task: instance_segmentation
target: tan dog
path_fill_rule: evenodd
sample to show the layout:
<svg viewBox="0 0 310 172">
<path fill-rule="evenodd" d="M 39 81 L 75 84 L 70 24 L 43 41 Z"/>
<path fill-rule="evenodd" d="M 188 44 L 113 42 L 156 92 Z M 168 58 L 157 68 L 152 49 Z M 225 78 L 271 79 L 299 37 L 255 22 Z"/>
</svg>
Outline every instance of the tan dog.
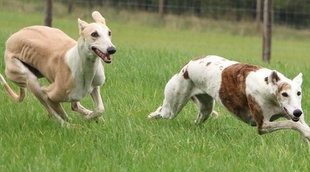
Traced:
<svg viewBox="0 0 310 172">
<path fill-rule="evenodd" d="M 80 113 L 87 119 L 91 119 L 99 117 L 104 111 L 104 107 L 100 93 L 100 86 L 104 85 L 105 79 L 104 70 L 101 59 L 106 63 L 111 63 L 113 54 L 117 51 L 111 41 L 111 31 L 106 25 L 105 20 L 98 11 L 93 11 L 92 16 L 95 22 L 89 24 L 82 20 L 78 19 L 80 37 L 77 42 L 58 29 L 41 26 L 33 26 L 24 28 L 12 35 L 6 42 L 5 57 L 5 73 L 8 78 L 18 85 L 20 89 L 19 94 L 16 94 L 7 83 L 0 73 L 0 82 L 13 100 L 17 102 L 24 101 L 26 87 L 32 92 L 46 108 L 50 116 L 53 117 L 63 124 L 69 119 L 60 102 L 71 102 L 72 109 Z M 85 108 L 78 102 L 89 93 L 97 107 L 92 111 Z M 38 78 L 44 77 L 49 81 L 50 85 L 41 88 Z"/>
</svg>

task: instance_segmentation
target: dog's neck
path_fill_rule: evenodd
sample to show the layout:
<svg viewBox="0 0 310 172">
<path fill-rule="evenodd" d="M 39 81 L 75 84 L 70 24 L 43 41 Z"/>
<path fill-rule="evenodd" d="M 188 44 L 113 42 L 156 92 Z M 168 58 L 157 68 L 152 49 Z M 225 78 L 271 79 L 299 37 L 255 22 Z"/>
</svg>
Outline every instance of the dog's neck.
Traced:
<svg viewBox="0 0 310 172">
<path fill-rule="evenodd" d="M 283 109 L 282 108 L 278 102 L 276 94 L 277 94 L 277 86 L 273 85 L 271 82 L 266 80 L 271 72 L 273 72 L 268 69 L 261 69 L 261 70 L 254 72 L 249 75 L 248 74 L 247 83 L 247 94 L 251 94 L 250 95 L 255 97 L 256 101 L 263 107 L 270 107 L 267 109 L 271 109 L 275 112 L 268 112 L 271 113 L 275 113 L 279 114 L 283 113 Z"/>
<path fill-rule="evenodd" d="M 76 47 L 81 61 L 84 63 L 96 63 L 94 62 L 99 61 L 99 58 L 94 54 L 89 46 L 89 45 L 86 44 L 84 38 L 80 37 L 77 42 L 77 47 Z"/>
<path fill-rule="evenodd" d="M 67 53 L 66 58 L 67 63 L 70 68 L 72 73 L 74 77 L 82 74 L 85 75 L 89 75 L 89 77 L 91 77 L 95 74 L 97 67 L 100 63 L 100 59 L 94 54 L 93 54 L 91 49 L 86 45 L 84 40 L 83 38 L 79 38 L 76 45 L 70 49 Z"/>
</svg>

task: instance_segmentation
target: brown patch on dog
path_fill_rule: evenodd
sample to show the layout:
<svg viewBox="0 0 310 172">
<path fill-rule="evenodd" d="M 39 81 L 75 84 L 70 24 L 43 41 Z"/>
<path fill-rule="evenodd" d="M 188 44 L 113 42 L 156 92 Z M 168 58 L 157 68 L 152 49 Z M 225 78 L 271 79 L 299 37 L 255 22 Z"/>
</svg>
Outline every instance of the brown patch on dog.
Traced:
<svg viewBox="0 0 310 172">
<path fill-rule="evenodd" d="M 183 76 L 185 79 L 189 79 L 189 75 L 187 70 L 185 70 L 184 74 L 183 72 Z"/>
<path fill-rule="evenodd" d="M 246 86 L 245 84 L 246 78 L 250 72 L 256 71 L 261 68 L 260 67 L 252 65 L 236 63 L 224 69 L 222 73 L 222 79 L 221 86 L 219 92 L 219 96 L 223 104 L 228 110 L 236 115 L 243 121 L 247 123 L 251 123 L 253 119 L 252 115 L 250 114 L 250 110 L 248 104 L 247 98 L 245 90 Z"/>
<path fill-rule="evenodd" d="M 183 75 L 184 79 L 189 79 L 189 75 L 187 69 L 189 63 L 186 63 L 183 67 L 181 71 L 181 72 Z"/>
<path fill-rule="evenodd" d="M 285 90 L 290 90 L 291 89 L 291 85 L 287 83 L 284 82 L 284 83 L 279 84 L 278 89 L 278 93 L 280 93 Z"/>
<path fill-rule="evenodd" d="M 280 80 L 280 79 L 276 72 L 274 70 L 271 75 L 271 80 L 274 84 Z"/>
<path fill-rule="evenodd" d="M 248 104 L 248 105 L 250 109 L 250 111 L 254 118 L 256 122 L 258 130 L 259 133 L 262 134 L 260 133 L 263 123 L 263 118 L 264 120 L 263 113 L 263 112 L 261 108 L 258 104 L 253 96 L 249 95 L 247 96 Z"/>
</svg>

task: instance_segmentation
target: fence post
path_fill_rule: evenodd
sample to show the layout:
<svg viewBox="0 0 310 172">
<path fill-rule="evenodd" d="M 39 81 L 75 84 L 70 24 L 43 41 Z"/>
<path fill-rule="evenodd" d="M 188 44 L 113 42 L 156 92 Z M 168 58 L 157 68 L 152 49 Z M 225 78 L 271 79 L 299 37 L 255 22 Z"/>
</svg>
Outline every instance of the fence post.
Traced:
<svg viewBox="0 0 310 172">
<path fill-rule="evenodd" d="M 158 10 L 160 16 L 163 17 L 164 15 L 164 2 L 165 4 L 164 0 L 159 0 L 159 10 L 158 8 L 159 12 Z"/>
<path fill-rule="evenodd" d="M 53 4 L 52 0 L 46 0 L 46 5 L 45 18 L 44 22 L 45 26 L 47 26 L 52 27 L 52 4 Z"/>
<path fill-rule="evenodd" d="M 256 26 L 258 31 L 261 31 L 261 26 L 262 12 L 262 0 L 256 0 Z"/>
<path fill-rule="evenodd" d="M 68 13 L 71 14 L 73 10 L 73 8 L 74 0 L 68 0 Z"/>
<path fill-rule="evenodd" d="M 263 57 L 262 57 L 264 62 L 270 63 L 271 53 L 271 48 L 272 30 L 272 0 L 264 0 L 264 7 L 263 24 Z"/>
</svg>

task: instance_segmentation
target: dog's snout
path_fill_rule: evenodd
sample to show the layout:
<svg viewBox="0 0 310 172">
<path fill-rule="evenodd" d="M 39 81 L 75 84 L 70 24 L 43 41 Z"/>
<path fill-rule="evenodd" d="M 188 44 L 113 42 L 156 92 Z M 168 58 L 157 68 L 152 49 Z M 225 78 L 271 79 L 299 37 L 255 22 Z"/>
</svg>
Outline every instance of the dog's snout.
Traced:
<svg viewBox="0 0 310 172">
<path fill-rule="evenodd" d="M 296 117 L 300 117 L 302 115 L 302 111 L 298 109 L 297 109 L 293 111 L 293 115 Z"/>
<path fill-rule="evenodd" d="M 116 52 L 116 48 L 114 47 L 108 47 L 107 50 L 108 54 L 114 54 Z"/>
</svg>

